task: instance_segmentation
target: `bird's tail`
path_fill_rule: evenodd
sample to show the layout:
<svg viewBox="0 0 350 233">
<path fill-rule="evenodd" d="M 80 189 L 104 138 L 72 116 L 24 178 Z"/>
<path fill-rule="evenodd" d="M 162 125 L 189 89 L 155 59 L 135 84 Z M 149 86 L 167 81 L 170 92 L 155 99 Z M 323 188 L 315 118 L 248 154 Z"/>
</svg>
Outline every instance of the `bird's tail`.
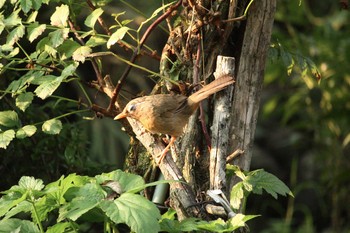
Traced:
<svg viewBox="0 0 350 233">
<path fill-rule="evenodd" d="M 228 75 L 225 75 L 221 77 L 204 86 L 203 88 L 189 96 L 189 100 L 195 102 L 193 103 L 198 103 L 211 95 L 223 89 L 227 86 L 235 82 L 235 81 L 232 77 Z"/>
</svg>

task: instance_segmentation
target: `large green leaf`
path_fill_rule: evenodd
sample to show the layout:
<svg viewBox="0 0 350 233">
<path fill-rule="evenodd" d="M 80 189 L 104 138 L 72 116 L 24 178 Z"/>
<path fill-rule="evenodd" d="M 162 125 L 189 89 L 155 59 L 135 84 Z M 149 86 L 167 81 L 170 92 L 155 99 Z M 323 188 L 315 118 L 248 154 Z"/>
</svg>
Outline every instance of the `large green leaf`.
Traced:
<svg viewBox="0 0 350 233">
<path fill-rule="evenodd" d="M 0 132 L 0 148 L 2 148 L 6 149 L 7 147 L 14 138 L 15 136 L 15 131 L 11 129 L 3 132 Z"/>
<path fill-rule="evenodd" d="M 70 219 L 74 221 L 90 210 L 96 207 L 101 201 L 105 196 L 105 193 L 101 187 L 101 186 L 95 183 L 89 183 L 80 188 L 76 196 L 72 201 L 62 208 L 61 207 L 58 219 L 59 222 L 65 219 Z"/>
<path fill-rule="evenodd" d="M 160 227 L 158 221 L 160 219 L 160 215 L 159 211 L 154 204 L 145 198 L 139 195 L 130 193 L 123 193 L 120 197 L 113 201 L 103 200 L 100 205 L 101 208 L 112 221 L 116 223 L 124 223 L 128 225 L 134 232 L 143 233 L 155 233 L 160 231 Z"/>
<path fill-rule="evenodd" d="M 122 188 L 122 192 L 126 192 L 140 186 L 144 185 L 145 183 L 142 177 L 134 174 L 124 172 L 120 170 L 117 170 L 109 173 L 105 173 L 96 176 L 96 179 L 98 183 L 102 183 L 109 180 L 117 181 L 120 185 Z"/>
<path fill-rule="evenodd" d="M 7 41 L 6 44 L 13 45 L 21 38 L 24 36 L 25 32 L 25 27 L 22 25 L 20 25 L 18 26 L 9 33 L 7 37 Z"/>
<path fill-rule="evenodd" d="M 38 22 L 33 22 L 35 23 L 30 24 L 27 29 L 28 35 L 27 37 L 30 42 L 32 42 L 37 38 L 44 32 L 46 28 L 46 24 L 43 24 L 39 25 Z"/>
<path fill-rule="evenodd" d="M 27 220 L 22 220 L 13 218 L 11 219 L 5 219 L 0 221 L 0 226 L 1 232 L 17 232 L 23 233 L 22 232 L 38 233 L 40 232 L 37 226 L 32 222 Z"/>
<path fill-rule="evenodd" d="M 124 26 L 124 27 L 119 28 L 117 31 L 112 34 L 107 43 L 107 48 L 109 48 L 120 40 L 123 39 L 123 38 L 129 29 L 129 28 Z"/>
</svg>

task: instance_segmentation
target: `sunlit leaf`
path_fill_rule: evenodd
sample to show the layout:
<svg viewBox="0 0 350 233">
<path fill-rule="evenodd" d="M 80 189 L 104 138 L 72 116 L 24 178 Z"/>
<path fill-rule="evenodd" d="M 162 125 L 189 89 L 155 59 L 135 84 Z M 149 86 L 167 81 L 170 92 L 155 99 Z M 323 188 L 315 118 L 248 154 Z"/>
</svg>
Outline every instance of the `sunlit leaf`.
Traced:
<svg viewBox="0 0 350 233">
<path fill-rule="evenodd" d="M 40 25 L 36 22 L 28 26 L 27 30 L 28 32 L 28 36 L 27 36 L 29 41 L 32 42 L 37 38 L 44 32 L 46 28 L 46 24 L 42 24 Z"/>
<path fill-rule="evenodd" d="M 139 195 L 135 194 L 127 193 L 123 193 L 120 197 L 113 201 L 109 201 L 105 200 L 100 203 L 101 208 L 112 221 L 116 223 L 124 223 L 128 225 L 134 232 L 143 233 L 155 233 L 160 231 L 158 221 L 160 217 L 159 211 L 154 204 L 145 198 Z"/>
<path fill-rule="evenodd" d="M 8 127 L 14 127 L 19 125 L 19 121 L 17 113 L 14 111 L 4 111 L 0 112 L 0 125 L 2 125 Z"/>
<path fill-rule="evenodd" d="M 122 27 L 117 30 L 117 31 L 112 34 L 107 43 L 107 48 L 109 48 L 120 40 L 124 37 L 126 33 L 129 29 L 128 27 Z"/>
<path fill-rule="evenodd" d="M 69 31 L 69 29 L 67 28 L 61 28 L 63 29 L 58 29 L 50 33 L 49 34 L 50 41 L 52 46 L 53 47 L 55 48 L 62 44 L 65 39 L 67 39 Z"/>
<path fill-rule="evenodd" d="M 101 45 L 106 44 L 107 41 L 104 38 L 96 36 L 93 36 L 87 41 L 86 46 L 93 47 Z"/>
<path fill-rule="evenodd" d="M 82 46 L 80 47 L 74 51 L 73 55 L 72 56 L 74 60 L 80 62 L 84 63 L 87 56 L 91 54 L 91 50 L 92 51 L 90 47 L 86 46 Z"/>
<path fill-rule="evenodd" d="M 12 45 L 17 42 L 18 42 L 18 40 L 24 36 L 25 32 L 25 27 L 22 25 L 20 25 L 14 29 L 9 33 L 7 37 L 7 41 L 6 43 L 10 45 Z"/>
<path fill-rule="evenodd" d="M 17 10 L 11 13 L 12 14 L 3 21 L 5 27 L 11 28 L 11 27 L 21 24 L 21 19 L 18 14 L 20 10 L 20 9 Z"/>
<path fill-rule="evenodd" d="M 69 14 L 69 8 L 68 6 L 63 4 L 62 6 L 56 7 L 56 10 L 50 18 L 51 24 L 51 25 L 59 27 L 65 27 L 67 24 L 67 22 Z"/>
<path fill-rule="evenodd" d="M 27 138 L 25 137 L 30 137 L 35 133 L 37 129 L 36 126 L 32 125 L 27 125 L 23 127 L 16 132 L 16 137 L 20 139 Z"/>
<path fill-rule="evenodd" d="M 23 111 L 25 111 L 27 107 L 31 104 L 34 97 L 33 93 L 31 92 L 24 92 L 26 93 L 21 93 L 21 94 L 17 96 L 16 101 L 16 106 Z"/>
<path fill-rule="evenodd" d="M 87 27 L 92 28 L 93 28 L 97 20 L 100 16 L 101 14 L 102 16 L 103 10 L 100 8 L 95 9 L 85 20 L 84 23 Z"/>
<path fill-rule="evenodd" d="M 62 129 L 62 122 L 60 120 L 56 119 L 52 119 L 47 121 L 42 125 L 42 131 L 48 134 L 59 134 Z"/>
<path fill-rule="evenodd" d="M 62 77 L 57 77 L 50 75 L 48 75 L 44 77 L 46 78 L 51 77 L 51 78 L 54 77 L 53 81 L 52 79 L 49 79 L 40 84 L 34 91 L 37 96 L 42 99 L 45 99 L 53 94 L 53 93 L 60 85 L 63 79 Z"/>
<path fill-rule="evenodd" d="M 11 129 L 3 132 L 0 132 L 0 148 L 2 148 L 6 149 L 7 147 L 14 138 L 15 136 L 15 131 Z"/>
<path fill-rule="evenodd" d="M 61 59 L 64 60 L 68 58 L 72 57 L 73 54 L 80 46 L 81 45 L 76 42 L 68 39 L 69 40 L 65 40 L 57 49 L 57 50 L 61 55 Z"/>
</svg>

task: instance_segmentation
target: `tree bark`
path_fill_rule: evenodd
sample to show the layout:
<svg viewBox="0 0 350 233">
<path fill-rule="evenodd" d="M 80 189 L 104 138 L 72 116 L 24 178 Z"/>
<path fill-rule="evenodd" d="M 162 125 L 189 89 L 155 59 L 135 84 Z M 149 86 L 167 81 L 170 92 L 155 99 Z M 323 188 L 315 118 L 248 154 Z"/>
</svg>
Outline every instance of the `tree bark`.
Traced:
<svg viewBox="0 0 350 233">
<path fill-rule="evenodd" d="M 241 46 L 241 52 L 238 59 L 234 97 L 232 111 L 232 127 L 231 136 L 232 134 L 231 147 L 232 151 L 239 149 L 244 151 L 243 155 L 236 158 L 233 163 L 244 170 L 249 170 L 251 161 L 255 130 L 258 116 L 261 92 L 264 76 L 265 63 L 270 42 L 276 5 L 276 0 L 268 0 L 266 1 L 255 1 L 250 8 L 245 27 L 243 40 Z M 234 177 L 228 183 L 227 190 L 231 190 L 232 187 L 239 179 Z"/>
</svg>

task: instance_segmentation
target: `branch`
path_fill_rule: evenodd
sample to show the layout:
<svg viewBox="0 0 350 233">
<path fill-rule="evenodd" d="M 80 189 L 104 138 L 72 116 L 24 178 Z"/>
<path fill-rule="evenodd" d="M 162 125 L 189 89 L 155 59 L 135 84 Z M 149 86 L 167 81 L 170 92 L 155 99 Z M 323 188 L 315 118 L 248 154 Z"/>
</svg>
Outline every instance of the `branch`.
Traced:
<svg viewBox="0 0 350 233">
<path fill-rule="evenodd" d="M 130 60 L 130 63 L 134 63 L 138 55 L 139 51 L 143 46 L 143 45 L 150 34 L 154 29 L 157 25 L 167 18 L 173 11 L 181 5 L 182 1 L 183 0 L 179 0 L 176 4 L 172 6 L 156 20 L 148 27 L 140 41 L 139 45 L 134 51 L 132 56 Z M 118 82 L 113 92 L 113 95 L 110 101 L 110 103 L 108 107 L 108 111 L 112 109 L 117 99 L 119 92 L 125 81 L 132 67 L 131 65 L 128 65 Z"/>
</svg>

